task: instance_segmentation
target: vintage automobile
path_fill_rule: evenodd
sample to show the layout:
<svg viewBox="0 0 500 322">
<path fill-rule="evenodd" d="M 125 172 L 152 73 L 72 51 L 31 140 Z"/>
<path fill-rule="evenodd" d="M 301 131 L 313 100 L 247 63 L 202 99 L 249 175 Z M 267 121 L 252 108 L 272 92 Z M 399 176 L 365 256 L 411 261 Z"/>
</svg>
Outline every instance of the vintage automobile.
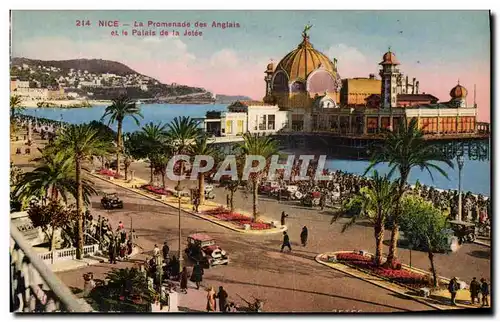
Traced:
<svg viewBox="0 0 500 322">
<path fill-rule="evenodd" d="M 450 226 L 453 231 L 455 236 L 458 237 L 459 243 L 462 244 L 467 242 L 471 243 L 474 242 L 478 235 L 478 229 L 477 229 L 475 224 L 473 223 L 454 220 L 453 221 L 449 221 Z"/>
<path fill-rule="evenodd" d="M 303 194 L 298 190 L 298 186 L 292 185 L 288 185 L 283 188 L 281 188 L 278 192 L 278 194 L 281 193 L 281 199 L 286 200 L 300 200 L 303 196 Z"/>
<path fill-rule="evenodd" d="M 201 266 L 205 268 L 209 268 L 216 265 L 227 265 L 229 262 L 229 258 L 226 252 L 217 245 L 214 239 L 210 236 L 206 234 L 200 233 L 196 233 L 188 236 L 187 240 L 188 246 L 185 251 L 188 258 L 195 262 L 199 262 Z"/>
<path fill-rule="evenodd" d="M 258 193 L 261 194 L 265 194 L 270 195 L 280 189 L 280 186 L 278 182 L 274 181 L 267 181 L 258 187 Z"/>
<path fill-rule="evenodd" d="M 305 206 L 314 207 L 319 206 L 320 202 L 321 192 L 317 191 L 313 192 L 310 192 L 305 195 L 301 200 L 303 206 Z"/>
<path fill-rule="evenodd" d="M 213 185 L 206 185 L 204 189 L 205 191 L 204 190 L 205 195 L 205 199 L 213 199 L 215 198 L 215 194 Z"/>
<path fill-rule="evenodd" d="M 123 201 L 119 199 L 117 193 L 107 193 L 102 197 L 101 201 L 101 205 L 102 205 L 104 209 L 122 209 L 123 207 Z"/>
</svg>

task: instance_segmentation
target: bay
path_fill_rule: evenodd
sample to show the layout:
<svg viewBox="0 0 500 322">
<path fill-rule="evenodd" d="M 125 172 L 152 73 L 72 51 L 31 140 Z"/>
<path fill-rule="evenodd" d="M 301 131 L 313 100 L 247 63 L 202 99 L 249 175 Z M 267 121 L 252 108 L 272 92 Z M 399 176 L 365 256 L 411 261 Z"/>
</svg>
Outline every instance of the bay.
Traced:
<svg viewBox="0 0 500 322">
<path fill-rule="evenodd" d="M 204 105 L 186 104 L 141 104 L 140 108 L 144 117 L 138 126 L 132 118 L 125 118 L 123 125 L 124 132 L 131 132 L 139 130 L 143 126 L 150 122 L 167 124 L 177 116 L 203 117 L 207 111 L 226 111 L 227 105 L 223 104 Z M 104 112 L 106 106 L 95 106 L 91 108 L 62 109 L 58 108 L 28 108 L 22 113 L 29 115 L 77 124 L 86 123 L 95 120 L 100 120 Z M 462 190 L 490 196 L 490 180 L 491 176 L 490 161 L 470 160 L 466 158 L 462 172 Z M 457 165 L 452 169 L 443 163 L 441 167 L 448 173 L 448 179 L 435 171 L 432 171 L 434 181 L 426 170 L 414 169 L 410 174 L 409 182 L 414 185 L 418 178 L 420 183 L 434 186 L 441 189 L 458 189 L 458 169 Z M 325 167 L 332 170 L 340 170 L 351 173 L 362 175 L 369 163 L 368 161 L 356 160 L 328 159 Z M 382 173 L 386 173 L 390 170 L 387 165 L 381 165 L 375 168 Z M 110 126 L 116 130 L 116 124 Z"/>
</svg>

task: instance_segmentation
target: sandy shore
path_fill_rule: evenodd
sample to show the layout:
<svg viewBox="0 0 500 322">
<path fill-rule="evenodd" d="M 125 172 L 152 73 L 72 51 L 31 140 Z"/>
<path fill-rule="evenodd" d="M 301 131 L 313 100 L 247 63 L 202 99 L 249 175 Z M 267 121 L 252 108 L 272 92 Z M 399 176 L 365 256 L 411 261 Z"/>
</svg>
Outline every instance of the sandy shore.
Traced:
<svg viewBox="0 0 500 322">
<path fill-rule="evenodd" d="M 42 102 L 53 104 L 55 105 L 54 108 L 60 108 L 61 106 L 66 107 L 77 104 L 81 104 L 87 101 L 77 100 L 47 100 L 49 101 L 44 101 Z M 37 104 L 43 101 L 33 100 L 24 100 L 22 103 L 23 106 L 27 108 L 38 108 Z M 98 105 L 107 105 L 111 103 L 111 101 L 109 100 L 88 100 L 88 103 L 93 106 Z"/>
</svg>

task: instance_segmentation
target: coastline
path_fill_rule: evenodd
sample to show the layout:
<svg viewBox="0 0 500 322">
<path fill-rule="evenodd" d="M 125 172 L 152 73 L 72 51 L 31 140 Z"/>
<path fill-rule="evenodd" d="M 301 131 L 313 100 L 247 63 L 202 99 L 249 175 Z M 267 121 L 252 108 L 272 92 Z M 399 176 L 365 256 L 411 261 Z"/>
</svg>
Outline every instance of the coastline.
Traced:
<svg viewBox="0 0 500 322">
<path fill-rule="evenodd" d="M 23 100 L 22 105 L 26 108 L 75 108 L 74 105 L 83 104 L 87 102 L 92 106 L 88 107 L 79 107 L 82 108 L 90 108 L 96 105 L 107 105 L 111 104 L 111 100 L 88 100 L 84 101 L 80 100 L 46 100 L 42 101 L 38 100 Z M 37 104 L 41 102 L 47 103 L 56 105 L 55 106 L 47 107 L 38 107 Z"/>
</svg>

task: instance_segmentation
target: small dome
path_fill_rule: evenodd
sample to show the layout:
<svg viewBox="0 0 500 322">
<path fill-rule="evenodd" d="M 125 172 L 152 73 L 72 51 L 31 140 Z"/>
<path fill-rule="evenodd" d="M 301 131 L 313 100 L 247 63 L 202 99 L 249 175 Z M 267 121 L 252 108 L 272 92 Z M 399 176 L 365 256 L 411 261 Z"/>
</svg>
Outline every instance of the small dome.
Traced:
<svg viewBox="0 0 500 322">
<path fill-rule="evenodd" d="M 394 53 L 390 51 L 390 48 L 389 51 L 384 54 L 382 60 L 383 61 L 378 64 L 383 65 L 387 65 L 385 64 L 392 65 L 398 65 L 400 64 L 396 57 Z"/>
<path fill-rule="evenodd" d="M 456 86 L 451 89 L 450 94 L 451 98 L 454 99 L 458 99 L 465 98 L 467 95 L 467 89 L 459 84 L 456 85 Z"/>
<path fill-rule="evenodd" d="M 271 71 L 271 73 L 274 69 L 274 65 L 272 62 L 268 64 L 266 69 L 268 70 L 266 71 Z"/>
</svg>

